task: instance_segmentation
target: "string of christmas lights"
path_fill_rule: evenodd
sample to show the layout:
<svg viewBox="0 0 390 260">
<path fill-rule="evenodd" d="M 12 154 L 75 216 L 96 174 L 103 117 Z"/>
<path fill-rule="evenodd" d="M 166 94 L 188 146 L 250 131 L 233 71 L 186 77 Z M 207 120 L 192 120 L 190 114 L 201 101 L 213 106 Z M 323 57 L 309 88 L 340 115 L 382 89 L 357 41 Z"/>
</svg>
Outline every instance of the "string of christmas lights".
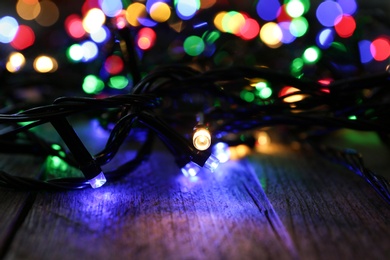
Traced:
<svg viewBox="0 0 390 260">
<path fill-rule="evenodd" d="M 389 68 L 384 69 L 390 56 L 390 43 L 383 17 L 371 14 L 367 25 L 378 30 L 365 30 L 360 21 L 367 15 L 364 8 L 359 8 L 355 0 L 324 1 L 315 5 L 306 0 L 263 0 L 246 2 L 203 0 L 155 0 L 127 2 L 116 0 L 85 0 L 81 7 L 81 12 L 68 14 L 63 22 L 64 33 L 71 39 L 60 48 L 56 40 L 55 48 L 67 50 L 59 55 L 35 54 L 31 63 L 24 54 L 43 38 L 33 26 L 18 21 L 33 21 L 44 27 L 51 27 L 59 21 L 60 8 L 52 1 L 19 0 L 15 7 L 17 16 L 0 16 L 0 43 L 12 52 L 6 54 L 0 75 L 5 98 L 0 100 L 6 107 L 0 111 L 0 136 L 1 152 L 26 153 L 49 158 L 48 165 L 79 168 L 83 176 L 60 176 L 54 172 L 49 177 L 43 172 L 37 174 L 41 179 L 19 177 L 0 170 L 0 185 L 8 188 L 66 190 L 100 186 L 131 173 L 148 157 L 152 149 L 153 137 L 157 136 L 173 155 L 178 166 L 186 176 L 195 176 L 203 166 L 214 172 L 219 163 L 229 161 L 228 148 L 244 143 L 250 147 L 256 142 L 255 131 L 274 126 L 288 127 L 290 134 L 298 136 L 306 142 L 344 128 L 375 132 L 385 140 L 389 134 Z M 357 153 L 330 148 L 318 149 L 321 155 L 344 165 L 368 182 L 385 201 L 389 203 L 389 182 L 366 168 Z M 99 124 L 109 134 L 104 149 L 94 154 L 90 153 L 67 118 L 85 116 Z M 20 95 L 20 90 L 32 84 L 49 86 L 51 93 L 62 88 L 84 91 L 81 96 L 56 98 L 52 104 L 45 102 L 28 104 Z M 136 156 L 111 170 L 105 170 L 125 143 L 140 142 Z M 64 141 L 64 145 L 49 142 L 33 130 L 42 124 L 51 124 Z M 60 56 L 73 66 L 71 77 L 63 73 L 65 65 Z M 41 77 L 23 77 L 32 71 L 27 68 L 29 63 Z M 141 142 L 134 135 L 139 132 L 146 134 Z M 68 84 L 68 80 L 77 79 L 83 77 L 78 84 Z M 67 79 L 65 84 L 55 76 L 60 75 Z"/>
<path fill-rule="evenodd" d="M 26 189 L 72 189 L 85 188 L 88 183 L 95 188 L 103 185 L 107 178 L 114 179 L 128 174 L 146 158 L 151 148 L 151 133 L 139 151 L 137 157 L 114 170 L 103 174 L 101 167 L 112 159 L 131 131 L 137 129 L 153 133 L 159 137 L 172 153 L 184 174 L 194 176 L 202 166 L 214 171 L 219 162 L 212 146 L 224 142 L 228 144 L 232 141 L 231 135 L 275 125 L 293 125 L 295 131 L 310 133 L 306 139 L 310 140 L 310 135 L 316 136 L 327 131 L 345 128 L 378 132 L 386 135 L 390 132 L 389 117 L 389 102 L 383 94 L 389 94 L 386 89 L 390 80 L 388 71 L 377 75 L 335 82 L 325 86 L 306 78 L 297 78 L 265 68 L 252 68 L 238 67 L 200 72 L 187 67 L 177 66 L 166 66 L 152 72 L 138 83 L 131 94 L 120 95 L 104 98 L 68 97 L 58 98 L 50 105 L 26 109 L 21 112 L 0 115 L 0 123 L 8 127 L 0 134 L 0 141 L 13 140 L 13 149 L 17 152 L 24 152 L 25 143 L 19 147 L 18 139 L 22 138 L 40 154 L 60 156 L 64 161 L 80 168 L 86 178 L 62 178 L 40 181 L 28 178 L 16 177 L 1 171 L 0 179 L 2 186 Z M 93 110 L 96 117 L 96 111 L 108 112 L 120 116 L 114 123 L 105 147 L 101 152 L 92 157 L 65 118 Z M 339 162 L 352 165 L 351 169 L 366 180 L 387 200 L 388 196 L 388 182 L 365 168 L 363 164 L 347 154 L 340 152 L 343 156 L 337 156 Z M 48 143 L 29 130 L 43 123 L 51 123 L 63 139 L 70 152 L 65 152 L 64 148 L 53 148 L 53 144 Z M 265 98 L 259 94 L 264 87 L 256 88 L 259 80 L 273 83 L 272 94 Z M 292 85 L 295 91 L 282 95 L 278 94 L 285 84 Z M 251 100 L 240 97 L 243 90 L 256 96 Z M 336 153 L 332 150 L 326 150 L 329 157 Z M 367 95 L 364 90 L 371 90 L 371 94 Z M 370 82 L 377 82 L 373 86 Z"/>
</svg>

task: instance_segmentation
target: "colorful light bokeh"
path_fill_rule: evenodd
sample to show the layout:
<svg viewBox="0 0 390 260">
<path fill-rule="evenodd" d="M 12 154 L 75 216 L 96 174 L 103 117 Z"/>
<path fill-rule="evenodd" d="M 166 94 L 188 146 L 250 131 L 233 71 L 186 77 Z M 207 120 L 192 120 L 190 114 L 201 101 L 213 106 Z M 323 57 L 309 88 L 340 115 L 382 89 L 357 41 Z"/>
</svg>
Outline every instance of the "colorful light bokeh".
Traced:
<svg viewBox="0 0 390 260">
<path fill-rule="evenodd" d="M 117 30 L 128 30 L 134 42 L 135 49 L 130 56 L 142 62 L 161 54 L 161 62 L 165 62 L 167 56 L 174 61 L 197 62 L 197 57 L 209 58 L 212 66 L 232 66 L 236 61 L 252 65 L 261 65 L 262 57 L 250 54 L 254 50 L 258 54 L 262 49 L 268 59 L 268 53 L 282 53 L 285 47 L 287 62 L 281 62 L 294 76 L 301 77 L 308 67 L 313 69 L 329 53 L 336 51 L 347 53 L 355 49 L 360 55 L 358 61 L 364 65 L 387 62 L 390 56 L 390 42 L 388 33 L 363 32 L 358 26 L 360 11 L 356 0 L 326 0 L 314 2 L 307 0 L 257 0 L 249 3 L 209 0 L 157 0 L 135 1 L 107 0 L 85 0 L 80 3 L 80 10 L 65 14 L 59 3 L 49 0 L 17 0 L 14 6 L 15 17 L 9 15 L 0 17 L 0 44 L 8 46 L 4 50 L 11 52 L 18 51 L 22 55 L 41 42 L 39 27 L 45 32 L 60 27 L 66 33 L 46 36 L 49 43 L 64 42 L 67 47 L 57 48 L 65 51 L 67 61 L 71 64 L 97 62 L 95 76 L 111 89 L 122 89 L 131 84 L 131 75 L 125 68 L 123 58 L 127 55 L 115 55 L 124 48 Z M 37 64 L 47 64 L 35 70 L 41 73 L 56 71 L 63 61 L 50 58 Z M 260 89 L 256 91 L 241 93 L 245 100 L 266 99 L 268 89 Z M 18 72 L 26 66 L 31 66 L 32 62 L 12 62 L 5 60 L 7 71 Z M 100 87 L 93 90 L 89 87 L 85 93 L 99 93 Z M 49 57 L 53 56 L 38 52 L 32 59 L 36 59 L 40 56 Z M 119 76 L 128 78 L 128 83 L 124 83 Z M 111 46 L 115 51 L 107 52 L 107 46 Z M 244 49 L 250 53 L 243 59 Z M 64 39 L 64 34 L 71 39 Z"/>
<path fill-rule="evenodd" d="M 16 34 L 10 44 L 11 44 L 11 46 L 17 50 L 22 50 L 27 48 L 33 45 L 35 40 L 35 35 L 33 30 L 29 26 L 25 25 L 20 25 L 17 30 Z"/>
</svg>

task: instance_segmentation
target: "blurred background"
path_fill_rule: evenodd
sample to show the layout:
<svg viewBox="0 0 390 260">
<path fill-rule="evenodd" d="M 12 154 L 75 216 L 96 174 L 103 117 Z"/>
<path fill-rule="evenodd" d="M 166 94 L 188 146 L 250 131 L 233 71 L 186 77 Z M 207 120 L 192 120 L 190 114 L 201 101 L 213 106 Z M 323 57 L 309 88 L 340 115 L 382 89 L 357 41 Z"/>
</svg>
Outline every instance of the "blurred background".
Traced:
<svg viewBox="0 0 390 260">
<path fill-rule="evenodd" d="M 187 65 L 203 71 L 235 65 L 267 67 L 299 77 L 305 76 L 326 82 L 385 70 L 389 63 L 390 49 L 390 2 L 379 0 L 360 1 L 354 0 L 261 0 L 253 1 L 231 0 L 148 0 L 144 1 L 116 0 L 20 0 L 16 1 L 1 1 L 0 7 L 0 104 L 3 108 L 11 101 L 48 101 L 61 95 L 85 95 L 102 96 L 129 92 L 137 80 L 162 65 Z"/>
</svg>

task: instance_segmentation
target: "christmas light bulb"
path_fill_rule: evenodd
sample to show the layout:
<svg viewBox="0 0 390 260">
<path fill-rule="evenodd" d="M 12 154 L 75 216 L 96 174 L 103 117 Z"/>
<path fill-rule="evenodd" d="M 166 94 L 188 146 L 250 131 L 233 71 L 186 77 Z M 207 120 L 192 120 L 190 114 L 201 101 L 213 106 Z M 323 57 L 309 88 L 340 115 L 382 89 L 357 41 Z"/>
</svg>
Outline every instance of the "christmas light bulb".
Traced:
<svg viewBox="0 0 390 260">
<path fill-rule="evenodd" d="M 228 161 L 230 158 L 230 152 L 228 144 L 227 144 L 223 142 L 219 142 L 215 144 L 212 149 L 212 152 L 217 159 L 218 159 L 220 163 L 224 163 Z"/>
<path fill-rule="evenodd" d="M 219 161 L 214 155 L 210 155 L 210 156 L 206 161 L 203 167 L 204 167 L 208 169 L 212 172 L 214 172 L 219 165 L 220 162 Z"/>
<path fill-rule="evenodd" d="M 195 148 L 201 151 L 207 150 L 210 147 L 211 143 L 211 137 L 210 133 L 208 129 L 204 127 L 198 127 L 200 128 L 195 128 L 195 131 L 193 137 L 193 144 Z"/>
<path fill-rule="evenodd" d="M 181 172 L 182 172 L 184 176 L 189 177 L 193 177 L 197 175 L 200 170 L 200 167 L 195 163 L 191 161 L 190 162 L 185 165 L 185 166 L 181 168 Z"/>
<path fill-rule="evenodd" d="M 106 179 L 104 174 L 103 172 L 99 172 L 101 173 L 99 174 L 93 178 L 89 180 L 89 184 L 90 184 L 92 188 L 98 188 L 102 186 L 106 183 Z"/>
</svg>

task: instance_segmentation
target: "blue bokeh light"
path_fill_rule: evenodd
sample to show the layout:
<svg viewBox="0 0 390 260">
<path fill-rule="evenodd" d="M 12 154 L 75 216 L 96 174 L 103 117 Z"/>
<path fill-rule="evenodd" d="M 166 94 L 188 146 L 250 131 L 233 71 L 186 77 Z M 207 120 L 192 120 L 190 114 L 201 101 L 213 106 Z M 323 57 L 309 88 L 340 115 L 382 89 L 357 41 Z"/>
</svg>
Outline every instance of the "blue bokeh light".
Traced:
<svg viewBox="0 0 390 260">
<path fill-rule="evenodd" d="M 336 21 L 343 13 L 343 11 L 339 3 L 329 0 L 322 2 L 318 7 L 316 11 L 316 16 L 318 20 L 323 26 L 330 27 L 334 26 Z"/>
<path fill-rule="evenodd" d="M 319 32 L 316 39 L 317 43 L 318 46 L 323 49 L 326 49 L 330 47 L 334 40 L 334 30 L 329 28 L 326 28 Z"/>
<path fill-rule="evenodd" d="M 360 53 L 360 57 L 361 63 L 366 63 L 370 62 L 373 58 L 372 54 L 371 53 L 370 46 L 371 48 L 371 41 L 367 40 L 361 40 L 358 44 Z"/>
<path fill-rule="evenodd" d="M 266 21 L 271 21 L 276 19 L 278 15 L 280 7 L 280 4 L 278 0 L 259 0 L 259 1 L 256 7 L 257 13 L 261 19 L 265 20 Z"/>
<path fill-rule="evenodd" d="M 14 38 L 15 37 L 18 30 L 19 25 L 16 19 L 10 16 L 5 16 L 0 19 L 0 42 L 3 43 L 11 43 Z"/>
</svg>

